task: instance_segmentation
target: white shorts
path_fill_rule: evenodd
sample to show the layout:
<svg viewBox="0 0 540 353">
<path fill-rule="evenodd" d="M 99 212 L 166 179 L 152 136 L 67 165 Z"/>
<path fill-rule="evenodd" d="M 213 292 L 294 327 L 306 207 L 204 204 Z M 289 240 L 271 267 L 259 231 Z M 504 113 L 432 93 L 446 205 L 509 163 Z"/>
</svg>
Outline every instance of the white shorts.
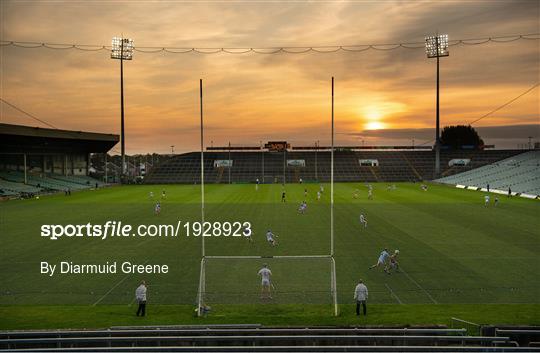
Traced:
<svg viewBox="0 0 540 353">
<path fill-rule="evenodd" d="M 270 286 L 270 281 L 268 280 L 263 279 L 261 283 L 262 286 Z"/>
<path fill-rule="evenodd" d="M 379 257 L 377 265 L 378 264 L 384 264 L 384 261 L 381 257 L 380 259 Z"/>
</svg>

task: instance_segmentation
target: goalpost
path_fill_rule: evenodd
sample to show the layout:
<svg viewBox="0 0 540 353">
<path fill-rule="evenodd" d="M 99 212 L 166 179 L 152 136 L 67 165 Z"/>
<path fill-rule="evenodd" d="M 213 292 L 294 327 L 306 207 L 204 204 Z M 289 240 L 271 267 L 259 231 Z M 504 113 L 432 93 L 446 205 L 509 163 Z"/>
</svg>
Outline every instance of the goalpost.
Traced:
<svg viewBox="0 0 540 353">
<path fill-rule="evenodd" d="M 306 270 L 313 271 L 313 267 L 321 266 L 330 264 L 329 278 L 323 280 L 329 280 L 331 301 L 333 306 L 333 314 L 338 317 L 339 311 L 337 297 L 336 265 L 334 255 L 334 77 L 332 77 L 331 84 L 331 157 L 330 180 L 330 254 L 312 255 L 276 255 L 272 256 L 244 255 L 240 256 L 228 255 L 219 256 L 206 254 L 205 243 L 205 237 L 201 235 L 201 255 L 199 281 L 197 300 L 198 304 L 197 311 L 198 317 L 203 315 L 203 307 L 207 301 L 207 296 L 213 293 L 207 291 L 207 271 L 215 272 L 219 270 L 219 266 L 213 267 L 213 263 L 221 260 L 225 261 L 232 260 L 242 261 L 243 263 L 263 260 L 269 262 L 276 260 L 283 262 L 282 266 L 291 266 L 292 263 L 296 263 L 299 267 L 306 266 Z M 203 108 L 203 90 L 202 79 L 200 79 L 200 128 L 201 188 L 201 224 L 205 223 L 204 158 L 204 131 Z M 315 288 L 299 291 L 290 284 L 282 286 L 281 284 L 276 291 L 288 295 L 288 299 L 294 301 L 309 297 L 311 301 L 323 300 L 319 292 Z M 243 282 L 236 280 L 237 284 L 243 287 Z M 219 294 L 223 297 L 223 292 Z M 301 272 L 298 276 L 302 276 Z"/>
</svg>

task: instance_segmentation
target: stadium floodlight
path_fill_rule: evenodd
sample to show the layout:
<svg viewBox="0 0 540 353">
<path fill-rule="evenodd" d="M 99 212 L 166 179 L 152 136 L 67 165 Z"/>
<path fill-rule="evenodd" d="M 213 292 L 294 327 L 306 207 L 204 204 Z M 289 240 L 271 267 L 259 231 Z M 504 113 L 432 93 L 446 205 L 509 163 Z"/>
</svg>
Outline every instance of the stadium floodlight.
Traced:
<svg viewBox="0 0 540 353">
<path fill-rule="evenodd" d="M 440 132 L 439 97 L 439 58 L 442 57 L 449 56 L 448 43 L 448 34 L 437 34 L 435 35 L 426 37 L 426 53 L 428 58 L 437 58 L 436 73 L 436 127 L 435 150 L 436 154 L 435 159 L 435 177 L 440 176 Z"/>
<path fill-rule="evenodd" d="M 448 45 L 448 34 L 439 35 L 431 36 L 426 37 L 426 53 L 428 58 L 441 57 L 445 56 L 449 56 Z"/>
<path fill-rule="evenodd" d="M 113 37 L 112 42 L 111 59 L 116 59 L 120 60 L 120 77 L 121 99 L 121 156 L 122 160 L 121 177 L 123 183 L 125 175 L 126 170 L 125 155 L 125 144 L 124 121 L 124 103 L 123 80 L 123 60 L 132 60 L 133 56 L 133 40 L 128 38 L 117 37 Z"/>
<path fill-rule="evenodd" d="M 133 54 L 133 40 L 128 38 L 113 37 L 112 41 L 111 58 L 114 59 L 128 60 L 132 60 Z"/>
</svg>

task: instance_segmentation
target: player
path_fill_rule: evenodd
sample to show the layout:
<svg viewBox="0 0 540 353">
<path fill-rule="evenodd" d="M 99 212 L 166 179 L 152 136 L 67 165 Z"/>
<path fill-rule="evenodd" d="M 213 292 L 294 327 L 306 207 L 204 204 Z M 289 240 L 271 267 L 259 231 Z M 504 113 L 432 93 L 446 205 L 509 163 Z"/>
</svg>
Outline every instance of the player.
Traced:
<svg viewBox="0 0 540 353">
<path fill-rule="evenodd" d="M 485 201 L 484 206 L 487 207 L 489 206 L 490 201 L 490 197 L 489 195 L 485 195 L 484 198 Z"/>
<path fill-rule="evenodd" d="M 321 197 L 321 192 L 319 191 L 317 191 L 317 201 L 320 201 Z"/>
<path fill-rule="evenodd" d="M 258 272 L 258 274 L 261 278 L 261 299 L 266 299 L 264 298 L 272 299 L 271 288 L 271 279 L 272 273 L 267 264 L 263 264 L 263 266 Z"/>
<path fill-rule="evenodd" d="M 277 238 L 278 236 L 273 234 L 270 229 L 269 229 L 266 234 L 266 236 L 268 243 L 272 246 L 276 246 L 278 245 L 276 240 L 273 238 L 275 237 Z"/>
<path fill-rule="evenodd" d="M 390 274 L 390 271 L 393 270 L 396 272 L 399 272 L 399 264 L 398 262 L 399 250 L 396 249 L 389 259 L 390 260 L 385 270 L 386 273 Z"/>
<path fill-rule="evenodd" d="M 371 187 L 368 191 L 368 199 L 371 200 L 373 199 L 373 193 Z"/>
<path fill-rule="evenodd" d="M 281 202 L 286 202 L 286 193 L 283 189 L 282 193 Z"/>
<path fill-rule="evenodd" d="M 154 194 L 153 191 L 150 191 L 149 194 L 149 198 L 152 199 L 154 198 Z"/>
<path fill-rule="evenodd" d="M 155 207 L 154 211 L 155 215 L 159 215 L 161 210 L 161 206 L 159 201 L 158 201 L 155 206 Z"/>
<path fill-rule="evenodd" d="M 372 269 L 380 266 L 384 266 L 382 267 L 385 268 L 385 273 L 386 271 L 386 263 L 390 255 L 389 254 L 387 248 L 385 248 L 380 254 L 378 260 L 376 264 L 372 265 L 369 269 Z"/>
<path fill-rule="evenodd" d="M 359 220 L 360 218 L 360 224 L 363 225 L 364 228 L 367 228 L 367 220 L 365 216 L 363 215 L 365 214 L 360 214 Z"/>
<path fill-rule="evenodd" d="M 298 213 L 301 214 L 305 214 L 305 213 L 307 209 L 307 205 L 306 201 L 303 201 L 300 205 L 298 209 Z"/>
<path fill-rule="evenodd" d="M 250 228 L 249 226 L 246 226 L 243 231 L 243 234 L 246 239 L 251 243 L 253 243 L 253 237 L 252 239 L 253 232 Z"/>
<path fill-rule="evenodd" d="M 356 199 L 358 198 L 359 194 L 359 190 L 357 189 L 355 189 L 353 194 L 353 198 Z"/>
<path fill-rule="evenodd" d="M 494 200 L 494 207 L 497 207 L 499 203 L 499 200 L 497 196 L 496 196 Z"/>
<path fill-rule="evenodd" d="M 422 183 L 421 188 L 423 191 L 427 191 L 428 190 L 428 186 L 425 184 L 423 184 Z"/>
<path fill-rule="evenodd" d="M 306 187 L 304 190 L 304 198 L 307 198 L 308 191 Z"/>
<path fill-rule="evenodd" d="M 321 195 L 324 191 L 324 186 L 322 185 L 320 185 L 320 189 Z"/>
<path fill-rule="evenodd" d="M 162 199 L 165 199 L 166 197 L 166 195 L 165 190 L 162 190 L 162 194 L 161 195 Z"/>
<path fill-rule="evenodd" d="M 258 178 L 256 180 L 256 191 L 258 191 L 260 182 Z"/>
<path fill-rule="evenodd" d="M 299 184 L 302 184 L 303 183 L 303 179 L 301 178 L 299 178 Z"/>
</svg>

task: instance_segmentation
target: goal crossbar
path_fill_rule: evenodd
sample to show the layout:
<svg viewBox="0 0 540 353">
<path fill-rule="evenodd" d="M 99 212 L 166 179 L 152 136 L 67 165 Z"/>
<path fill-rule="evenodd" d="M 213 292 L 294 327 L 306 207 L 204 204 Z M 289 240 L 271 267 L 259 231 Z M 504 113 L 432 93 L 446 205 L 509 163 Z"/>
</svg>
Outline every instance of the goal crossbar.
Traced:
<svg viewBox="0 0 540 353">
<path fill-rule="evenodd" d="M 279 259 L 292 259 L 315 258 L 332 258 L 332 255 L 277 255 L 261 256 L 253 255 L 255 256 L 248 255 L 244 256 L 238 255 L 228 255 L 214 256 L 210 256 L 206 255 L 204 258 L 209 259 L 266 259 L 270 258 Z"/>
</svg>

